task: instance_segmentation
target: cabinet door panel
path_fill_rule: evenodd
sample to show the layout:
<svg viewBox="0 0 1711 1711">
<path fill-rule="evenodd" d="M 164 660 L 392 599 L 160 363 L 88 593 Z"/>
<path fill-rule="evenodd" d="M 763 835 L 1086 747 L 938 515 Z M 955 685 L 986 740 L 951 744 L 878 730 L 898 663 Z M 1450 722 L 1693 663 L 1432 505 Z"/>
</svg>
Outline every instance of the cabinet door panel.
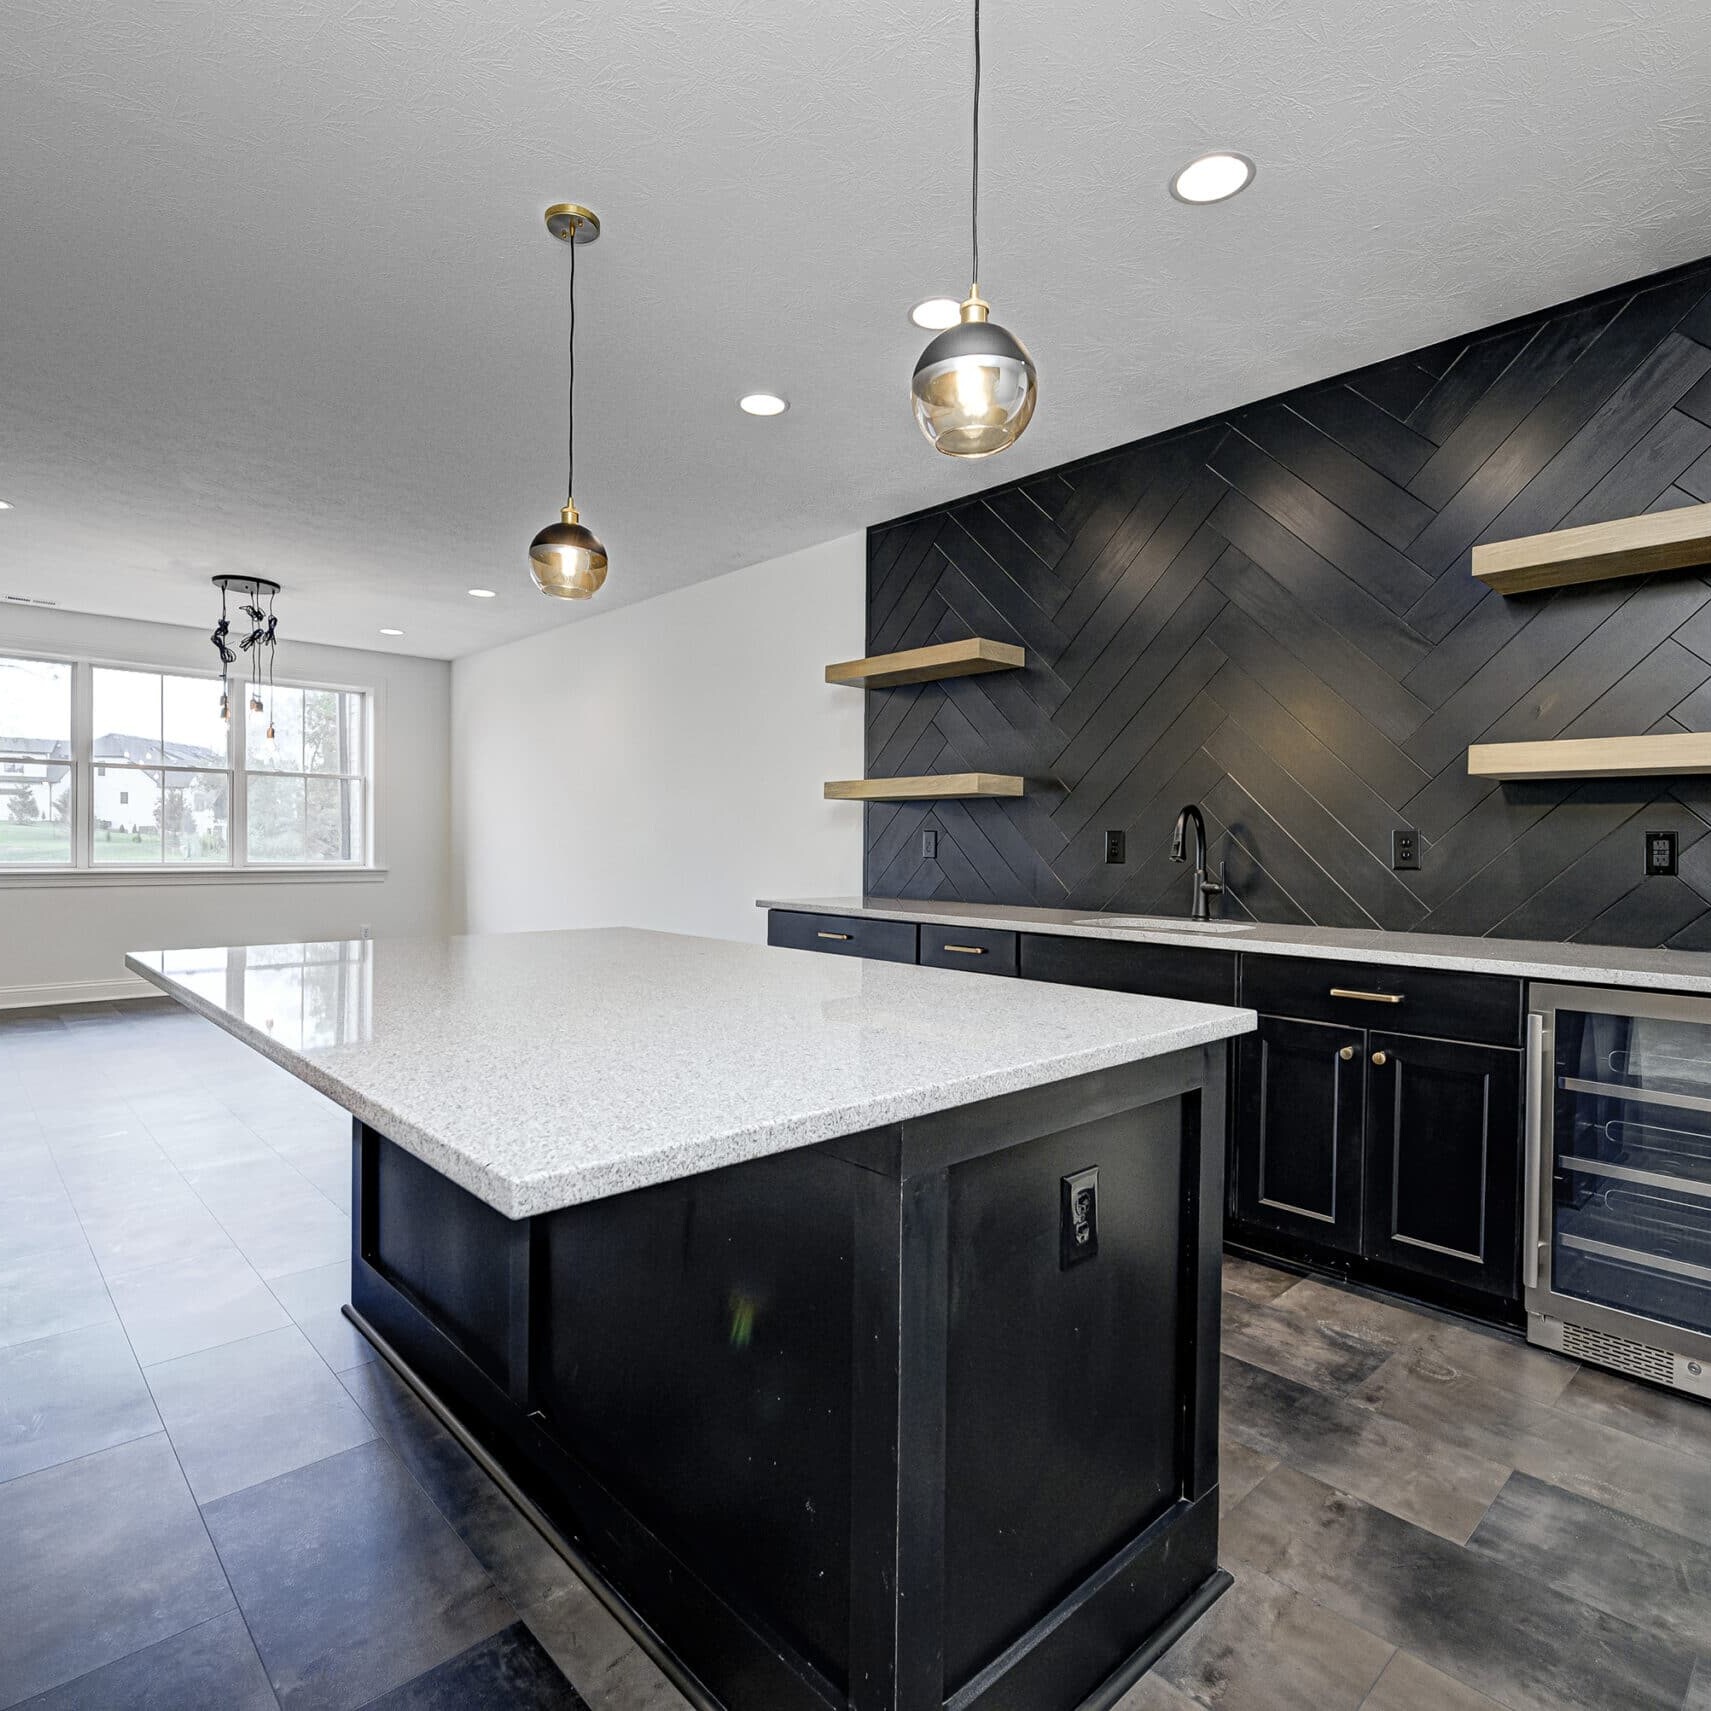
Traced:
<svg viewBox="0 0 1711 1711">
<path fill-rule="evenodd" d="M 1361 1233 L 1363 1034 L 1345 1027 L 1261 1017 L 1257 1032 L 1242 1039 L 1239 1055 L 1233 1178 L 1234 1213 L 1243 1222 L 1349 1252 L 1359 1251 Z"/>
<path fill-rule="evenodd" d="M 1520 1145 L 1520 1053 L 1506 1049 L 1374 1033 L 1368 1037 L 1372 1058 L 1368 1081 L 1366 1255 L 1371 1259 L 1512 1297 L 1517 1288 Z"/>
</svg>

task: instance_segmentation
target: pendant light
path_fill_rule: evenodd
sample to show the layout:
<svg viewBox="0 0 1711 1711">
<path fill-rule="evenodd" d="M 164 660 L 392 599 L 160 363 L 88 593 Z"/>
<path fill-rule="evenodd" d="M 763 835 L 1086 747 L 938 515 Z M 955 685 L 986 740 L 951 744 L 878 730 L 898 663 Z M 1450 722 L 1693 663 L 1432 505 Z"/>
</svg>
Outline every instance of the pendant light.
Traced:
<svg viewBox="0 0 1711 1711">
<path fill-rule="evenodd" d="M 568 421 L 567 444 L 567 500 L 561 512 L 561 521 L 542 530 L 530 545 L 530 570 L 536 585 L 544 595 L 568 599 L 588 599 L 601 588 L 607 576 L 607 551 L 593 532 L 580 522 L 574 499 L 575 276 L 577 248 L 598 238 L 601 223 L 591 210 L 574 204 L 559 204 L 546 210 L 546 224 L 552 236 L 571 245 Z"/>
<path fill-rule="evenodd" d="M 927 345 L 915 367 L 911 388 L 915 416 L 926 438 L 943 454 L 966 459 L 989 457 L 1016 442 L 1033 415 L 1037 396 L 1036 369 L 1026 349 L 1012 333 L 989 319 L 989 305 L 980 297 L 978 237 L 980 50 L 980 0 L 974 0 L 974 79 L 971 217 L 972 281 L 968 297 L 961 303 L 959 323 L 939 334 Z"/>
</svg>

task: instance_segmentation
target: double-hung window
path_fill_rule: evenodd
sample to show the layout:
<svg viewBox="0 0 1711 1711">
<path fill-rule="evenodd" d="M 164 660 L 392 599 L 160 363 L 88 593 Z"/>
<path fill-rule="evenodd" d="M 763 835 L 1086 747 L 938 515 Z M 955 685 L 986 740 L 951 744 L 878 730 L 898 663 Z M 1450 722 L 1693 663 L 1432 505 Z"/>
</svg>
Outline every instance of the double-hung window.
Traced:
<svg viewBox="0 0 1711 1711">
<path fill-rule="evenodd" d="M 0 866 L 69 866 L 73 850 L 72 666 L 65 662 L 0 657 Z"/>
<path fill-rule="evenodd" d="M 344 688 L 258 684 L 234 677 L 229 684 L 229 718 L 222 716 L 219 678 L 101 662 L 35 659 L 0 655 L 0 873 L 31 868 L 138 872 L 363 867 L 372 862 L 371 705 L 368 693 Z"/>
</svg>

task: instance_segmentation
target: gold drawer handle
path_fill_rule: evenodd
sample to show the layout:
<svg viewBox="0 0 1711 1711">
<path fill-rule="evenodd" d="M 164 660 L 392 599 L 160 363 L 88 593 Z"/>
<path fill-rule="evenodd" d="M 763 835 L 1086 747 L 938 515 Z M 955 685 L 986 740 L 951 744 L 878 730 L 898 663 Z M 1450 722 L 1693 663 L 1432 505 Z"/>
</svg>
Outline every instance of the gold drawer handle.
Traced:
<svg viewBox="0 0 1711 1711">
<path fill-rule="evenodd" d="M 1403 1002 L 1403 995 L 1397 995 L 1334 987 L 1329 989 L 1329 995 L 1335 998 L 1342 998 L 1388 1004 L 1399 1004 Z"/>
<path fill-rule="evenodd" d="M 821 939 L 840 941 L 849 941 L 853 935 L 846 933 L 819 931 L 816 936 Z"/>
<path fill-rule="evenodd" d="M 972 955 L 976 956 L 986 954 L 986 948 L 959 944 L 946 944 L 942 947 L 945 952 L 950 953 Z"/>
</svg>

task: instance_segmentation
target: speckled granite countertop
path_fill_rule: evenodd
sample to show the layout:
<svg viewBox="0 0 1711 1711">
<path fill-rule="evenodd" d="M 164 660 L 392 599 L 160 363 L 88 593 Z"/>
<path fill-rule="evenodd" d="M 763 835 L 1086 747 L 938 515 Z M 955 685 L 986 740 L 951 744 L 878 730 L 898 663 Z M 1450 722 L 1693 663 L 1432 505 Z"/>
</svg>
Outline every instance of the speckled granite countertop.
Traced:
<svg viewBox="0 0 1711 1711">
<path fill-rule="evenodd" d="M 509 1217 L 527 1216 L 1006 1093 L 1231 1037 L 1254 1027 L 1252 1012 L 630 929 L 129 953 L 127 967 L 263 1053 Z"/>
<path fill-rule="evenodd" d="M 1183 921 L 1149 917 L 1146 927 L 1126 928 L 1115 923 L 1137 917 L 1045 908 L 879 898 L 841 897 L 802 899 L 759 899 L 761 908 L 997 929 L 1007 929 L 1117 940 L 1433 968 L 1447 968 L 1532 979 L 1711 994 L 1711 954 L 1706 953 L 1382 931 L 1219 922 L 1198 929 Z"/>
</svg>

